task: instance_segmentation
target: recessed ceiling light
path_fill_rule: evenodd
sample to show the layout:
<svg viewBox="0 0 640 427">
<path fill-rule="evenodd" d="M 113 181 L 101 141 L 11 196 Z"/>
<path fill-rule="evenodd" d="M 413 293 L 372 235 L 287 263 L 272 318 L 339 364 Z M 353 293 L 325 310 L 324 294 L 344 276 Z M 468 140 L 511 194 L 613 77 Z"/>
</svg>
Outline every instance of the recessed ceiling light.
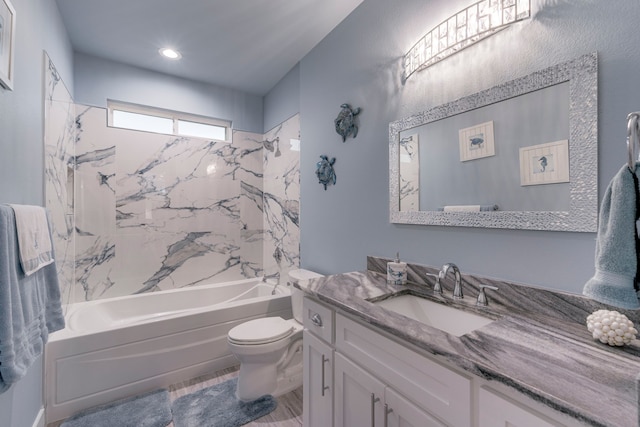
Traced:
<svg viewBox="0 0 640 427">
<path fill-rule="evenodd" d="M 179 59 L 181 58 L 181 54 L 177 51 L 174 50 L 170 48 L 161 48 L 159 51 L 160 54 L 165 57 L 171 59 Z"/>
</svg>

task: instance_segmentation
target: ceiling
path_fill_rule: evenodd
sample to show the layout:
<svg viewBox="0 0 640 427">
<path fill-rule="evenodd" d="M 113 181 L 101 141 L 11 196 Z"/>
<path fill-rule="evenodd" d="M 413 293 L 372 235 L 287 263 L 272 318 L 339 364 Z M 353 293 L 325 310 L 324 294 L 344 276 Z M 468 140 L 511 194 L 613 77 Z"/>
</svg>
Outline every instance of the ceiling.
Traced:
<svg viewBox="0 0 640 427">
<path fill-rule="evenodd" d="M 192 80 L 223 86 L 263 96 L 319 42 L 364 0 L 93 0 L 56 0 L 63 21 L 75 51 Z M 182 59 L 174 61 L 161 57 L 157 51 L 164 46 L 181 51 Z"/>
</svg>

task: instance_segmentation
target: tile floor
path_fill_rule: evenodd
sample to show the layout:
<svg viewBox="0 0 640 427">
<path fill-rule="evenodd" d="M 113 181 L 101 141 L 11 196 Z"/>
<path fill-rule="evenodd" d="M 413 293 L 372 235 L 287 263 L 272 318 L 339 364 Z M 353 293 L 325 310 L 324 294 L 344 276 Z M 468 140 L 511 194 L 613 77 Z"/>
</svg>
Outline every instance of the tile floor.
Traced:
<svg viewBox="0 0 640 427">
<path fill-rule="evenodd" d="M 245 426 L 258 427 L 302 427 L 302 387 L 295 390 L 277 398 L 278 402 L 278 406 L 273 412 L 250 423 Z M 232 367 L 215 373 L 210 375 L 200 377 L 173 385 L 168 388 L 172 402 L 176 399 L 182 396 L 227 380 L 238 375 L 238 367 Z M 47 424 L 47 427 L 59 427 L 62 421 Z M 172 422 L 168 427 L 174 427 Z"/>
</svg>

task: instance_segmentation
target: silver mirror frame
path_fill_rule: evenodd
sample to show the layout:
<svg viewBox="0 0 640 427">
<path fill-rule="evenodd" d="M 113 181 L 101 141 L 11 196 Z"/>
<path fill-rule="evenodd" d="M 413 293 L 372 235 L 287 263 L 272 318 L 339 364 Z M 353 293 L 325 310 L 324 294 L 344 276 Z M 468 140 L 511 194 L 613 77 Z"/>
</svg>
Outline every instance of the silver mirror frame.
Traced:
<svg viewBox="0 0 640 427">
<path fill-rule="evenodd" d="M 389 169 L 390 223 L 428 225 L 581 232 L 596 232 L 598 215 L 597 124 L 598 107 L 597 98 L 597 53 L 591 53 L 485 90 L 390 123 L 389 128 Z M 569 211 L 510 211 L 476 212 L 407 211 L 400 211 L 399 176 L 399 136 L 401 131 L 432 122 L 564 82 L 569 82 L 569 108 L 570 200 Z"/>
</svg>

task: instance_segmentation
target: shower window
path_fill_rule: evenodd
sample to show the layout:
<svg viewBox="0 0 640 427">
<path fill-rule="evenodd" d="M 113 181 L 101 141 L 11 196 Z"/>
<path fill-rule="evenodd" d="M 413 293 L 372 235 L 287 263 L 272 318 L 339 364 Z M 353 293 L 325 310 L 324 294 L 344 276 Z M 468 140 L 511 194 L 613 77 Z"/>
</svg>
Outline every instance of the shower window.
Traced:
<svg viewBox="0 0 640 427">
<path fill-rule="evenodd" d="M 173 134 L 173 121 L 169 118 L 159 117 L 145 114 L 135 113 L 114 109 L 112 112 L 112 121 L 111 126 L 116 127 L 151 132 L 169 134 Z"/>
<path fill-rule="evenodd" d="M 191 136 L 205 138 L 209 139 L 226 140 L 226 127 L 190 121 L 184 120 L 177 120 L 177 124 L 178 128 L 177 133 L 180 135 Z"/>
<path fill-rule="evenodd" d="M 164 134 L 185 136 L 226 141 L 230 139 L 231 122 L 202 116 L 134 104 L 119 102 L 109 100 L 108 105 L 108 126 Z"/>
</svg>

